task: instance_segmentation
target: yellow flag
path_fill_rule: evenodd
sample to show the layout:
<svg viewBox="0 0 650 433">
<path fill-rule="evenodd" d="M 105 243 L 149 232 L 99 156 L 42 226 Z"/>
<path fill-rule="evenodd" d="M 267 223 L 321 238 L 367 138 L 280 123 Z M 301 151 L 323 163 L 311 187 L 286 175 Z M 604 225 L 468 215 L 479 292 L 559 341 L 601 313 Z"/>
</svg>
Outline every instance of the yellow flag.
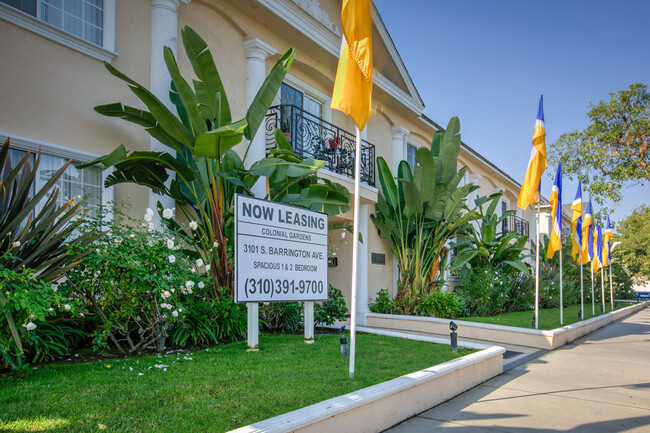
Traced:
<svg viewBox="0 0 650 433">
<path fill-rule="evenodd" d="M 533 147 L 531 151 L 531 155 L 527 169 L 525 179 L 522 185 L 518 199 L 517 206 L 522 209 L 526 209 L 529 205 L 538 201 L 536 195 L 538 191 L 541 177 L 546 167 L 546 154 L 545 131 L 543 108 L 543 96 L 541 96 L 539 106 L 535 129 L 532 141 Z"/>
<path fill-rule="evenodd" d="M 353 119 L 359 130 L 363 130 L 369 117 L 371 104 L 372 82 L 372 54 L 370 0 L 344 0 L 342 6 L 342 25 L 344 37 L 344 42 L 339 60 L 331 103 L 331 108 L 342 111 Z"/>
</svg>

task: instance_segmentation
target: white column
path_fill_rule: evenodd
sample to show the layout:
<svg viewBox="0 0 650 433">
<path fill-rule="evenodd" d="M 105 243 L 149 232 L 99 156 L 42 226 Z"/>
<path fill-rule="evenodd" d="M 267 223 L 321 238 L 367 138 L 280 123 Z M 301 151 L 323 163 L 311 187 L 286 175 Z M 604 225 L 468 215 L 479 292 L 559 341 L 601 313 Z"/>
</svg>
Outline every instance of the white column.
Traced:
<svg viewBox="0 0 650 433">
<path fill-rule="evenodd" d="M 392 156 L 393 160 L 392 165 L 393 174 L 397 175 L 398 166 L 400 162 L 406 158 L 406 137 L 409 133 L 408 130 L 400 126 L 396 126 L 391 128 L 393 141 L 392 152 Z"/>
<path fill-rule="evenodd" d="M 244 47 L 246 51 L 247 60 L 246 65 L 246 107 L 250 106 L 259 89 L 263 83 L 266 77 L 266 59 L 276 53 L 275 49 L 257 38 L 253 38 L 244 42 Z M 247 303 L 248 320 L 247 333 L 247 343 L 249 351 L 257 351 L 259 346 L 259 305 L 256 303 Z M 258 132 L 253 139 L 244 165 L 249 168 L 252 163 L 265 157 L 265 134 Z M 255 197 L 264 198 L 266 195 L 266 179 L 261 177 L 251 189 Z"/>
<path fill-rule="evenodd" d="M 395 177 L 397 174 L 399 163 L 406 158 L 406 137 L 409 133 L 408 130 L 400 126 L 395 126 L 391 128 L 392 134 L 392 170 Z M 399 269 L 399 262 L 398 257 L 393 255 L 392 257 L 393 265 L 393 296 L 396 296 L 398 291 Z"/>
<path fill-rule="evenodd" d="M 176 57 L 177 49 L 178 19 L 177 10 L 182 4 L 186 4 L 191 0 L 152 0 L 151 13 L 151 54 L 150 87 L 153 94 L 159 99 L 176 115 L 176 110 L 169 98 L 171 79 L 164 62 L 163 47 L 168 46 Z M 165 209 L 174 207 L 174 202 L 171 198 L 159 195 L 149 191 L 149 207 L 154 209 L 155 221 L 159 220 L 156 204 L 159 200 Z M 163 145 L 151 137 L 150 146 L 150 151 L 164 151 L 175 155 L 174 151 Z"/>
<path fill-rule="evenodd" d="M 266 59 L 277 52 L 272 46 L 256 38 L 252 38 L 244 42 L 244 47 L 246 51 L 246 106 L 249 107 L 266 77 Z M 251 164 L 265 157 L 265 136 L 262 131 L 258 131 L 251 143 L 245 163 L 246 167 L 250 167 Z M 262 198 L 266 195 L 266 179 L 261 177 L 251 190 L 255 196 Z"/>
<path fill-rule="evenodd" d="M 357 314 L 357 324 L 361 326 L 365 326 L 367 313 L 369 312 L 368 303 L 368 272 L 369 268 L 368 263 L 369 250 L 368 245 L 369 239 L 368 237 L 369 205 L 361 205 L 359 211 L 359 233 L 363 240 L 358 246 L 357 279 L 357 300 L 356 304 Z M 353 241 L 359 242 L 357 238 Z"/>
<path fill-rule="evenodd" d="M 307 344 L 314 344 L 314 301 L 304 301 L 304 342 Z"/>
</svg>

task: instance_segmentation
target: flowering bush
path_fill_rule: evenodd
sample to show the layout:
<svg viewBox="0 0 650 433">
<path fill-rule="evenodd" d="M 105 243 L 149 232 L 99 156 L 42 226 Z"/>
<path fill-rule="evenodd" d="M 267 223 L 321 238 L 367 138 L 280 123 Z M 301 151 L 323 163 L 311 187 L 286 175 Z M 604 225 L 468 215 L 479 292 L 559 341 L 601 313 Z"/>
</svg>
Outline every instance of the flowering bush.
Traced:
<svg viewBox="0 0 650 433">
<path fill-rule="evenodd" d="M 345 320 L 348 310 L 342 291 L 340 289 L 336 288 L 330 284 L 328 290 L 328 300 L 315 304 L 314 313 L 314 320 L 316 324 L 321 324 L 332 325 L 337 320 L 341 321 Z"/>
<path fill-rule="evenodd" d="M 429 316 L 443 318 L 454 318 L 461 314 L 462 308 L 462 301 L 456 293 L 449 291 L 435 290 L 421 297 L 416 307 L 416 311 L 418 315 Z"/>
<path fill-rule="evenodd" d="M 202 262 L 196 262 L 182 251 L 184 244 L 175 234 L 161 226 L 160 230 L 154 230 L 152 223 L 153 212 L 149 208 L 144 216 L 144 222 L 138 222 L 126 216 L 117 209 L 112 209 L 115 219 L 105 223 L 100 217 L 88 223 L 90 229 L 98 230 L 100 226 L 107 225 L 111 232 L 96 242 L 91 251 L 78 266 L 68 271 L 65 286 L 79 297 L 86 305 L 89 311 L 98 322 L 98 327 L 92 332 L 94 348 L 107 348 L 109 341 L 121 352 L 133 353 L 149 345 L 155 346 L 159 350 L 163 349 L 168 332 L 173 326 L 182 323 L 188 304 L 194 302 L 196 287 L 204 287 L 210 281 Z M 173 210 L 167 209 L 163 211 L 164 219 L 173 214 Z"/>
<path fill-rule="evenodd" d="M 58 289 L 57 285 L 45 282 L 36 278 L 33 270 L 25 268 L 19 272 L 0 266 L 0 316 L 5 317 L 12 316 L 19 338 L 14 338 L 13 332 L 8 322 L 0 321 L 3 325 L 0 329 L 0 353 L 2 360 L 0 367 L 9 367 L 13 369 L 19 369 L 27 366 L 26 360 L 32 361 L 51 358 L 56 354 L 60 356 L 68 351 L 70 342 L 66 327 L 60 328 L 53 338 L 45 329 L 53 330 L 52 322 L 45 322 L 49 318 L 59 315 L 69 318 L 80 315 L 79 303 L 73 299 L 68 299 L 63 292 Z"/>
<path fill-rule="evenodd" d="M 461 282 L 456 291 L 457 295 L 463 300 L 463 312 L 464 316 L 490 316 L 497 315 L 503 312 L 509 299 L 509 292 L 511 285 L 510 274 L 504 273 L 488 265 L 484 267 L 481 266 L 469 269 L 463 269 L 461 273 Z"/>
</svg>

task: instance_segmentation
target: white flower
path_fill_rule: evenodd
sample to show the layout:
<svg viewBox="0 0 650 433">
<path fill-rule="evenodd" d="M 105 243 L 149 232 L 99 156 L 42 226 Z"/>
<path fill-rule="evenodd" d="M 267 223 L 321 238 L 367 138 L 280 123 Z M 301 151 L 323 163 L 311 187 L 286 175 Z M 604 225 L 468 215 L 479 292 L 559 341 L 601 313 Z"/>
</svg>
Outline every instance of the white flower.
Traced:
<svg viewBox="0 0 650 433">
<path fill-rule="evenodd" d="M 198 284 L 198 288 L 202 289 L 206 286 L 205 285 L 201 280 Z"/>
<path fill-rule="evenodd" d="M 149 232 L 153 232 L 155 227 L 153 222 L 149 222 L 148 224 L 148 228 Z"/>
<path fill-rule="evenodd" d="M 192 230 L 196 230 L 198 227 L 198 225 L 196 221 L 191 221 L 189 224 L 190 229 Z"/>
<path fill-rule="evenodd" d="M 176 261 L 176 257 L 173 255 L 169 255 L 168 257 L 169 263 L 174 263 Z"/>
<path fill-rule="evenodd" d="M 135 238 L 135 233 L 134 235 L 133 233 L 128 236 L 131 238 Z"/>
<path fill-rule="evenodd" d="M 172 292 L 170 293 L 174 293 L 175 291 L 175 289 L 173 288 L 169 290 Z"/>
<path fill-rule="evenodd" d="M 346 231 L 343 231 L 341 234 L 341 238 L 345 238 L 346 234 Z"/>
<path fill-rule="evenodd" d="M 179 314 L 177 310 L 175 310 L 172 312 L 172 316 L 177 317 L 178 317 Z"/>
<path fill-rule="evenodd" d="M 206 272 L 209 272 L 211 267 L 211 265 L 210 264 L 206 264 L 205 267 Z"/>
<path fill-rule="evenodd" d="M 65 304 L 64 307 L 65 310 L 70 310 L 71 308 L 72 307 L 68 304 Z"/>
<path fill-rule="evenodd" d="M 24 325 L 23 326 L 29 331 L 36 329 L 38 327 L 34 323 L 30 321 L 30 322 Z"/>
<path fill-rule="evenodd" d="M 213 248 L 218 248 L 219 244 L 216 240 L 213 244 Z"/>
<path fill-rule="evenodd" d="M 185 286 L 188 289 L 192 289 L 195 285 L 194 281 L 186 281 Z"/>
<path fill-rule="evenodd" d="M 196 273 L 196 270 L 193 268 L 191 268 L 190 271 L 192 273 Z"/>
<path fill-rule="evenodd" d="M 179 307 L 178 312 L 182 312 L 183 310 L 184 309 L 180 308 Z"/>
<path fill-rule="evenodd" d="M 174 215 L 174 211 L 173 207 L 172 209 L 166 208 L 168 209 L 164 209 L 162 213 L 163 218 L 167 219 L 171 219 Z"/>
<path fill-rule="evenodd" d="M 200 258 L 196 260 L 196 266 L 199 267 L 203 266 L 204 264 L 203 260 Z"/>
<path fill-rule="evenodd" d="M 174 241 L 172 239 L 168 239 L 166 242 L 168 250 L 169 249 L 174 249 Z"/>
<path fill-rule="evenodd" d="M 57 288 L 56 284 L 51 284 L 51 290 L 55 292 L 59 291 L 58 290 L 58 286 Z"/>
<path fill-rule="evenodd" d="M 20 241 L 16 241 L 12 243 L 13 247 L 20 247 L 21 244 Z"/>
<path fill-rule="evenodd" d="M 147 208 L 145 212 L 145 214 L 153 215 L 154 212 L 153 211 L 151 208 Z"/>
<path fill-rule="evenodd" d="M 148 223 L 152 222 L 153 218 L 153 213 L 146 213 L 144 216 L 144 221 Z"/>
<path fill-rule="evenodd" d="M 171 293 L 168 291 L 164 291 L 161 296 L 164 300 L 165 299 L 171 296 Z"/>
</svg>

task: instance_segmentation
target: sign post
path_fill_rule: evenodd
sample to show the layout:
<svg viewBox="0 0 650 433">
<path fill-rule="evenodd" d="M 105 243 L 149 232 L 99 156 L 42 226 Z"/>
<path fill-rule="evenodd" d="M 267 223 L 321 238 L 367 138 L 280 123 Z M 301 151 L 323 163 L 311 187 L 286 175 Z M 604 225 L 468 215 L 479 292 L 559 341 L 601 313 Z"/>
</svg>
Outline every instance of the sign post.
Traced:
<svg viewBox="0 0 650 433">
<path fill-rule="evenodd" d="M 305 342 L 313 342 L 313 302 L 326 300 L 328 292 L 327 273 L 327 215 L 305 209 L 237 194 L 235 200 L 235 301 L 241 303 L 284 302 L 305 301 Z M 258 347 L 249 347 L 250 351 Z"/>
</svg>

